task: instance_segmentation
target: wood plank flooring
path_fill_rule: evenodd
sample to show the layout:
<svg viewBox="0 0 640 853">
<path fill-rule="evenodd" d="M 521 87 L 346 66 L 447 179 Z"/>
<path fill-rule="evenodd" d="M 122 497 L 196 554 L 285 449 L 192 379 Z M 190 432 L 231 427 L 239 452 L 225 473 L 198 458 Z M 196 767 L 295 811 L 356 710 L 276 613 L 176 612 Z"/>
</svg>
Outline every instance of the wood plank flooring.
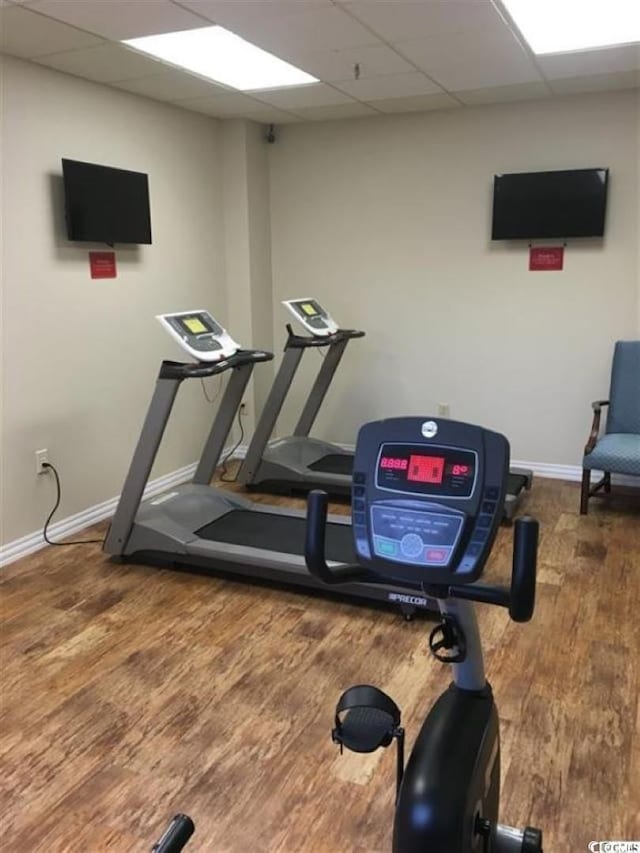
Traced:
<svg viewBox="0 0 640 853">
<path fill-rule="evenodd" d="M 341 691 L 352 683 L 371 682 L 390 692 L 401 706 L 410 744 L 432 699 L 448 684 L 449 673 L 426 653 L 429 622 L 405 622 L 393 612 L 218 579 L 108 562 L 96 545 L 47 549 L 2 570 L 0 584 L 2 670 L 0 808 L 4 851 L 147 851 L 174 812 L 186 811 L 198 827 L 189 850 L 216 853 L 327 853 L 340 850 L 373 853 L 390 850 L 395 756 L 389 751 L 340 757 L 329 736 L 334 705 Z M 526 507 L 542 524 L 537 612 L 529 625 L 514 625 L 503 610 L 479 606 L 487 669 L 499 706 L 502 738 L 502 821 L 516 825 L 530 823 L 544 828 L 546 853 L 587 850 L 591 839 L 640 839 L 640 507 L 636 496 L 618 495 L 606 503 L 594 499 L 589 517 L 578 516 L 578 486 L 538 478 Z M 509 577 L 511 530 L 501 529 L 488 577 Z M 85 534 L 104 533 L 103 525 Z"/>
</svg>

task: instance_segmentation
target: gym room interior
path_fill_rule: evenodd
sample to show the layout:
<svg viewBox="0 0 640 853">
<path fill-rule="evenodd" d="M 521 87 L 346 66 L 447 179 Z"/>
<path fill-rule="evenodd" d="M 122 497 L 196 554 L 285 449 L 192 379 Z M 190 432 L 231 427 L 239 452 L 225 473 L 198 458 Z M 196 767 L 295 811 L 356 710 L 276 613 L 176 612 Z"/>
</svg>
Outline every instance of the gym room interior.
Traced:
<svg viewBox="0 0 640 853">
<path fill-rule="evenodd" d="M 0 0 L 2 208 L 2 419 L 0 561 L 0 743 L 2 836 L 6 851 L 206 851 L 210 853 L 413 853 L 640 851 L 640 11 L 636 0 L 24 0 Z M 478 718 L 446 716 L 447 746 L 432 727 L 423 757 L 412 747 L 439 693 L 459 689 L 476 653 L 483 658 L 500 737 L 466 775 L 458 752 Z M 344 455 L 343 495 L 321 478 L 263 489 L 250 480 L 279 441 L 299 437 Z M 211 496 L 235 509 L 244 546 L 215 533 L 199 502 Z M 330 531 L 344 533 L 346 552 L 322 575 L 325 499 L 307 491 L 329 491 Z M 375 526 L 397 497 L 414 513 L 402 535 Z M 199 514 L 185 538 L 169 515 L 178 504 Z M 365 703 L 344 692 L 354 685 L 375 685 Z M 510 472 L 526 472 L 509 504 Z M 483 652 L 464 615 L 476 612 Z M 271 563 L 257 542 L 275 536 Z M 465 801 L 442 830 L 447 805 Z M 217 535 L 229 562 L 211 557 Z M 499 814 L 486 805 L 499 782 Z M 264 455 L 249 449 L 264 432 Z"/>
</svg>

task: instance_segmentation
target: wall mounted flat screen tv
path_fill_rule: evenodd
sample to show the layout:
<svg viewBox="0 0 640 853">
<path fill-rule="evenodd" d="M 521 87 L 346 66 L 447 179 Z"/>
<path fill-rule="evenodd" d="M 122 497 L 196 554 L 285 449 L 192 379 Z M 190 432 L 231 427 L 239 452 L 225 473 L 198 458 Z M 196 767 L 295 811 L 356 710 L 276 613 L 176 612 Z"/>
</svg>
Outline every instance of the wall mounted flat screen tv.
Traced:
<svg viewBox="0 0 640 853">
<path fill-rule="evenodd" d="M 75 241 L 86 241 L 112 244 L 120 243 L 151 244 L 151 233 L 148 176 L 142 173 L 72 160 L 62 159 L 65 200 L 65 210 L 68 239 Z"/>
<path fill-rule="evenodd" d="M 549 238 L 600 237 L 604 235 L 606 203 L 609 171 L 606 167 L 574 170 L 503 174 L 494 176 L 492 240 Z"/>
</svg>

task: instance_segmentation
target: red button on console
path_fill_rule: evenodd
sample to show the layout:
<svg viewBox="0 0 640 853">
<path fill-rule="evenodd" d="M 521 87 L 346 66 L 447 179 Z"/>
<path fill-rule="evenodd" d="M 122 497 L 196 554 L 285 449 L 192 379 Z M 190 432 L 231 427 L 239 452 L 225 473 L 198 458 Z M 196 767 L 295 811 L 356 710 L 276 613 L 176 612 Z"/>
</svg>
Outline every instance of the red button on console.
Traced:
<svg viewBox="0 0 640 853">
<path fill-rule="evenodd" d="M 446 562 L 448 555 L 446 551 L 439 549 L 426 549 L 425 559 L 429 562 L 439 562 L 441 563 Z"/>
</svg>

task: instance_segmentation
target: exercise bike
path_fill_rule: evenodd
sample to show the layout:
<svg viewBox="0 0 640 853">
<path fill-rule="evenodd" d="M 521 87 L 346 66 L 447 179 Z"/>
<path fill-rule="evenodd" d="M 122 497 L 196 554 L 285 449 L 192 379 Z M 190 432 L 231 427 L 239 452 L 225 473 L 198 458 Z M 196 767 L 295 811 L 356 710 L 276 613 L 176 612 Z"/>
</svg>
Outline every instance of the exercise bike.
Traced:
<svg viewBox="0 0 640 853">
<path fill-rule="evenodd" d="M 421 582 L 425 594 L 437 601 L 442 619 L 430 635 L 429 647 L 436 660 L 452 665 L 454 681 L 436 701 L 425 720 L 405 768 L 404 763 L 404 735 L 399 708 L 390 697 L 372 685 L 354 685 L 341 696 L 337 706 L 332 738 L 340 747 L 364 754 L 397 743 L 396 801 L 393 834 L 393 853 L 542 853 L 542 832 L 534 828 L 516 829 L 498 823 L 500 784 L 500 747 L 498 714 L 491 688 L 485 677 L 479 630 L 472 601 L 506 607 L 514 622 L 529 622 L 534 612 L 538 523 L 529 517 L 515 521 L 512 574 L 510 588 L 478 584 L 500 524 L 509 468 L 509 445 L 504 436 L 479 427 L 453 421 L 406 417 L 373 422 L 360 428 L 355 454 L 352 499 L 354 544 L 358 563 L 350 566 L 327 564 L 324 553 L 328 495 L 317 491 L 309 494 L 305 556 L 309 572 L 330 586 L 376 574 L 381 580 Z"/>
</svg>

